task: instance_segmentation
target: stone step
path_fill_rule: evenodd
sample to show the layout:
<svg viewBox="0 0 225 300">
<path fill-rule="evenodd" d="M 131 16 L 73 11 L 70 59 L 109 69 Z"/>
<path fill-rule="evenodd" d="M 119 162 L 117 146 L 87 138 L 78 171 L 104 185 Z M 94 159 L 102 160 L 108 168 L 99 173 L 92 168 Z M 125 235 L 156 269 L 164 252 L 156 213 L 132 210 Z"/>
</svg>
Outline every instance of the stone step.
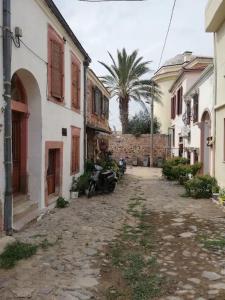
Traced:
<svg viewBox="0 0 225 300">
<path fill-rule="evenodd" d="M 39 212 L 38 207 L 34 207 L 34 208 L 28 211 L 22 216 L 20 215 L 19 219 L 17 216 L 16 220 L 14 217 L 13 226 L 13 230 L 17 232 L 18 231 L 22 230 L 25 226 L 26 225 L 35 219 L 39 216 Z"/>
<path fill-rule="evenodd" d="M 38 204 L 29 200 L 28 200 L 26 195 L 19 195 L 13 198 L 13 228 L 16 232 L 17 231 L 21 230 L 25 225 L 34 219 L 38 217 L 39 213 L 38 206 Z"/>
</svg>

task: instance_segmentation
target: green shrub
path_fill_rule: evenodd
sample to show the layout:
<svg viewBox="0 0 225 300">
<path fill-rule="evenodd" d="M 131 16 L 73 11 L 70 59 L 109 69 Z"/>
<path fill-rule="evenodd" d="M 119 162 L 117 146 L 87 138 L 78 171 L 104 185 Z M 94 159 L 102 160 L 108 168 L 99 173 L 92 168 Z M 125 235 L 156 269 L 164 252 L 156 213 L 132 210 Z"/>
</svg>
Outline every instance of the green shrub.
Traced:
<svg viewBox="0 0 225 300">
<path fill-rule="evenodd" d="M 64 197 L 59 197 L 56 202 L 56 207 L 59 208 L 64 208 L 68 206 L 69 204 L 70 203 L 63 198 Z"/>
<path fill-rule="evenodd" d="M 4 251 L 0 256 L 0 267 L 3 268 L 8 269 L 14 267 L 17 261 L 22 259 L 26 259 L 35 254 L 39 246 L 27 243 L 24 243 L 17 241 L 7 246 Z"/>
<path fill-rule="evenodd" d="M 86 189 L 89 187 L 89 182 L 91 174 L 90 172 L 84 172 L 81 176 L 77 178 L 77 190 L 79 193 L 80 194 L 84 194 Z"/>
<path fill-rule="evenodd" d="M 219 187 L 217 183 L 217 180 L 209 175 L 206 175 L 202 176 L 197 176 L 189 180 L 185 183 L 186 195 L 190 197 L 197 198 L 209 198 L 212 196 L 213 192 L 217 192 L 219 191 Z"/>
<path fill-rule="evenodd" d="M 162 172 L 165 177 L 169 180 L 178 180 L 178 170 L 177 168 L 173 168 L 179 165 L 186 165 L 188 164 L 188 160 L 185 158 L 178 157 L 174 157 L 174 158 L 166 160 L 163 165 Z"/>
<path fill-rule="evenodd" d="M 169 180 L 175 180 L 179 181 L 180 184 L 184 184 L 186 181 L 190 179 L 189 176 L 195 176 L 201 168 L 202 164 L 201 163 L 197 163 L 193 165 L 188 164 L 188 160 L 185 158 L 175 157 L 164 162 L 162 172 L 165 177 Z"/>
</svg>

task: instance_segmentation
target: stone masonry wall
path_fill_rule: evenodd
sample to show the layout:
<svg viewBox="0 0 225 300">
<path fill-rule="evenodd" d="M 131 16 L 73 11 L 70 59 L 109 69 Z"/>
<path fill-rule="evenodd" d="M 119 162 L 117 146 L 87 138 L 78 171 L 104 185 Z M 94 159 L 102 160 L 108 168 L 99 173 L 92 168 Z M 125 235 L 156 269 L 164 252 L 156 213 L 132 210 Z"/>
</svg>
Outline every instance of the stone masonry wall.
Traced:
<svg viewBox="0 0 225 300">
<path fill-rule="evenodd" d="M 138 165 L 143 165 L 143 161 L 146 156 L 150 158 L 151 150 L 151 139 L 149 134 L 144 134 L 137 137 L 131 134 L 113 133 L 110 138 L 109 143 L 109 150 L 113 151 L 113 158 L 117 160 L 122 157 L 122 158 L 126 158 L 128 164 L 132 164 L 133 161 L 137 159 Z M 168 144 L 168 136 L 163 134 L 154 134 L 154 164 L 157 165 L 157 158 L 161 158 L 165 159 L 169 155 Z"/>
</svg>

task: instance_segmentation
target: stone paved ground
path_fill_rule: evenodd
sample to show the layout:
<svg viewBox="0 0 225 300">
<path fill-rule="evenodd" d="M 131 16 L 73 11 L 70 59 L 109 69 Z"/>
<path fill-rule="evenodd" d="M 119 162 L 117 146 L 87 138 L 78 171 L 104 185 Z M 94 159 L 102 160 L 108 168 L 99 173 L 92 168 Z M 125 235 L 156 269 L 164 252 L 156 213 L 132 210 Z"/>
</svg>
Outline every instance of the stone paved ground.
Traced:
<svg viewBox="0 0 225 300">
<path fill-rule="evenodd" d="M 13 270 L 0 270 L 0 299 L 15 299 L 19 298 L 30 299 L 64 300 L 107 299 L 121 299 L 119 298 L 106 298 L 102 290 L 104 278 L 102 276 L 102 267 L 99 263 L 99 257 L 104 257 L 104 250 L 110 242 L 117 239 L 117 235 L 129 217 L 127 209 L 131 198 L 138 195 L 145 199 L 146 210 L 151 212 L 150 216 L 155 229 L 157 249 L 153 251 L 159 265 L 159 275 L 166 276 L 173 281 L 173 285 L 168 294 L 159 299 L 172 300 L 193 299 L 197 300 L 212 299 L 225 300 L 225 251 L 218 249 L 208 249 L 204 247 L 202 239 L 223 237 L 225 230 L 225 214 L 209 200 L 196 200 L 180 197 L 184 189 L 173 183 L 162 180 L 159 169 L 135 168 L 129 169 L 127 174 L 113 195 L 99 196 L 92 199 L 81 198 L 72 202 L 68 208 L 60 210 L 55 209 L 38 223 L 31 224 L 22 232 L 15 235 L 17 239 L 34 243 L 39 243 L 47 240 L 46 249 L 39 249 L 37 254 L 30 259 L 21 261 Z M 124 296 L 123 299 L 128 300 L 133 298 Z"/>
</svg>

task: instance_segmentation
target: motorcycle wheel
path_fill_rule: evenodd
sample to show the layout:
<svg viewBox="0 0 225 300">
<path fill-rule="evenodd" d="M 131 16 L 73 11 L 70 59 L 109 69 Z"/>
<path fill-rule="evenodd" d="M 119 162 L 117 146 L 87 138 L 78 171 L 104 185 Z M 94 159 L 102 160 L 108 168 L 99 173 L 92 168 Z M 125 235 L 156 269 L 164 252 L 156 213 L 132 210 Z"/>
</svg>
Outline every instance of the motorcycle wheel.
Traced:
<svg viewBox="0 0 225 300">
<path fill-rule="evenodd" d="M 87 191 L 87 197 L 90 198 L 94 195 L 96 190 L 95 183 L 94 182 L 90 182 L 89 187 Z"/>
<path fill-rule="evenodd" d="M 108 187 L 108 193 L 110 193 L 114 192 L 116 186 L 116 182 L 112 182 Z"/>
</svg>

